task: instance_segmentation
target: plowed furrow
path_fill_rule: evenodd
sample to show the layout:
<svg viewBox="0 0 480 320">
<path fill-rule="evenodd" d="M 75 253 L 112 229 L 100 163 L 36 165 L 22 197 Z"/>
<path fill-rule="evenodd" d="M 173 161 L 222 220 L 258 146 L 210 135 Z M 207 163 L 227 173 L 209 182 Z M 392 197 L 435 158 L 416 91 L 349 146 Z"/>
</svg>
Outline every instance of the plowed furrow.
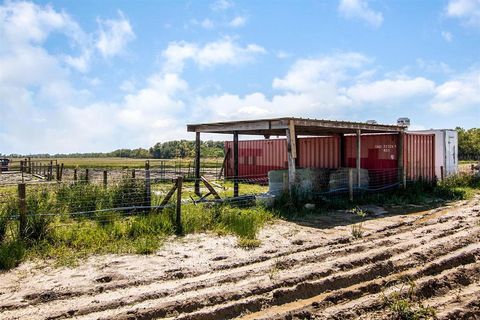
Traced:
<svg viewBox="0 0 480 320">
<path fill-rule="evenodd" d="M 358 316 L 382 310 L 379 298 L 381 290 L 388 290 L 407 276 L 422 284 L 430 278 L 436 279 L 445 272 L 454 272 L 463 266 L 477 266 L 480 252 L 479 200 L 473 202 L 474 209 L 437 210 L 414 217 L 408 216 L 402 221 L 395 221 L 381 228 L 369 229 L 369 221 L 365 222 L 364 239 L 354 241 L 345 236 L 311 245 L 295 246 L 293 250 L 287 250 L 235 262 L 214 262 L 210 269 L 202 268 L 186 273 L 187 277 L 180 279 L 172 274 L 162 273 L 142 281 L 128 280 L 93 287 L 91 291 L 77 290 L 44 292 L 23 300 L 19 297 L 0 303 L 0 319 L 58 319 L 71 317 L 89 319 L 149 319 L 171 317 L 182 319 L 224 319 L 236 317 L 249 312 L 254 313 L 266 308 L 271 308 L 253 315 L 249 318 L 280 318 L 314 316 L 334 318 L 351 315 L 343 307 L 365 300 L 361 308 L 353 308 Z M 331 313 L 317 313 L 320 306 Z M 442 305 L 441 296 L 437 304 Z"/>
<path fill-rule="evenodd" d="M 295 319 L 304 318 L 306 315 L 321 319 L 356 319 L 360 318 L 371 319 L 383 318 L 388 319 L 388 315 L 393 313 L 389 303 L 395 302 L 393 294 L 401 294 L 398 299 L 408 298 L 413 309 L 420 303 L 425 306 L 430 306 L 437 310 L 442 306 L 451 309 L 452 297 L 457 296 L 456 292 L 469 290 L 469 285 L 478 290 L 478 284 L 471 284 L 480 280 L 480 263 L 476 262 L 445 270 L 437 275 L 422 278 L 423 272 L 410 272 L 403 274 L 403 278 L 408 276 L 409 282 L 405 282 L 391 277 L 349 289 L 327 295 L 324 299 L 315 301 L 307 307 L 275 317 L 277 319 L 291 318 Z M 446 300 L 445 296 L 450 296 Z"/>
<path fill-rule="evenodd" d="M 242 307 L 238 307 L 239 302 L 243 307 L 248 300 L 248 310 L 259 310 L 265 305 L 278 305 L 301 298 L 310 297 L 319 293 L 367 281 L 390 274 L 395 270 L 403 270 L 410 266 L 414 258 L 414 253 L 422 250 L 417 247 L 412 250 L 412 256 L 406 255 L 395 260 L 395 264 L 390 260 L 373 263 L 359 268 L 355 268 L 347 272 L 339 272 L 334 275 L 318 278 L 311 278 L 312 269 L 322 268 L 321 263 L 308 270 L 296 269 L 294 275 L 291 270 L 285 270 L 278 274 L 278 279 L 269 279 L 265 276 L 261 278 L 251 278 L 238 282 L 230 287 L 222 286 L 217 293 L 207 290 L 205 294 L 198 290 L 191 296 L 191 292 L 173 297 L 172 302 L 168 302 L 169 298 L 159 300 L 145 301 L 132 307 L 131 306 L 117 310 L 114 314 L 116 318 L 128 318 L 133 313 L 137 319 L 148 319 L 152 317 L 158 317 L 173 316 L 180 313 L 185 313 L 193 311 L 192 302 L 186 302 L 182 306 L 182 300 L 195 301 L 196 308 L 222 305 L 232 301 L 240 301 L 229 306 L 230 317 L 237 316 L 232 310 L 246 310 Z M 441 256 L 455 248 L 462 247 L 469 243 L 478 241 L 478 235 L 469 235 L 464 239 L 445 239 L 443 243 L 439 243 L 436 251 L 431 253 L 432 257 Z M 209 313 L 211 319 L 221 319 L 215 312 L 208 311 L 192 314 L 191 318 L 206 317 Z M 95 314 L 95 316 L 108 318 L 108 312 Z M 452 264 L 445 263 L 441 258 L 436 263 L 447 266 Z M 416 261 L 417 265 L 421 265 L 425 262 L 421 259 Z M 224 314 L 228 307 L 218 308 Z M 189 318 L 188 314 L 183 317 Z"/>
</svg>

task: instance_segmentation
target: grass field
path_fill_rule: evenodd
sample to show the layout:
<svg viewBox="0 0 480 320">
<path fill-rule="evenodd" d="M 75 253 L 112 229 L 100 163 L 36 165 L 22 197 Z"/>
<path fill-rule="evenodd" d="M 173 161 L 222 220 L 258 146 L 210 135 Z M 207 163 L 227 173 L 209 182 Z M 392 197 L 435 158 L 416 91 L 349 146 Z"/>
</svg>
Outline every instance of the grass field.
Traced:
<svg viewBox="0 0 480 320">
<path fill-rule="evenodd" d="M 193 166 L 193 159 L 186 158 L 182 159 L 138 159 L 115 157 L 107 157 L 103 158 L 32 158 L 32 161 L 38 161 L 47 163 L 55 159 L 59 164 L 63 163 L 65 168 L 71 168 L 69 169 L 78 168 L 124 168 L 144 168 L 146 160 L 149 160 L 151 167 L 160 166 L 160 162 L 167 167 L 176 167 L 180 166 L 184 167 Z M 215 168 L 221 166 L 223 159 L 219 158 L 202 158 L 201 163 L 203 168 Z M 11 158 L 12 161 L 17 162 L 25 159 L 23 158 Z"/>
</svg>

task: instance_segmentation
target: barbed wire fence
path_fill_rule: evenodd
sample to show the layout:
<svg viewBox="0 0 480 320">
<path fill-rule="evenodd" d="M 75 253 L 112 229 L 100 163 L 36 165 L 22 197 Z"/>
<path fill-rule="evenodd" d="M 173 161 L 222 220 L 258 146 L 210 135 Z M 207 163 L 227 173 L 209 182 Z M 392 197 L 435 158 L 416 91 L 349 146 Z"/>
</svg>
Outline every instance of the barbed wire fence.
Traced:
<svg viewBox="0 0 480 320">
<path fill-rule="evenodd" d="M 15 184 L 4 184 L 0 186 L 0 211 L 10 219 L 18 222 L 18 231 L 21 237 L 29 237 L 28 233 L 35 232 L 30 223 L 32 219 L 49 221 L 56 220 L 56 226 L 67 226 L 77 222 L 87 220 L 102 224 L 106 224 L 116 219 L 126 219 L 137 216 L 167 214 L 171 219 L 177 234 L 183 233 L 182 216 L 182 208 L 194 206 L 202 206 L 202 210 L 210 210 L 214 204 L 227 204 L 231 206 L 245 207 L 259 204 L 272 207 L 275 198 L 278 199 L 291 191 L 286 170 L 279 181 L 270 180 L 264 175 L 255 175 L 232 177 L 220 177 L 218 168 L 212 167 L 202 168 L 200 178 L 195 178 L 188 165 L 167 166 L 159 162 L 152 166 L 148 161 L 144 169 L 135 169 L 110 171 L 99 169 L 74 169 L 70 172 L 60 173 L 63 177 L 50 180 L 26 181 Z M 315 203 L 340 199 L 350 201 L 368 194 L 381 192 L 397 188 L 405 188 L 410 184 L 422 179 L 421 175 L 409 175 L 397 168 L 372 170 L 362 169 L 359 175 L 355 168 L 341 168 L 339 169 L 318 169 L 307 178 L 300 174 L 295 182 L 295 194 L 305 202 Z M 235 197 L 236 185 L 240 193 Z M 424 172 L 431 172 L 431 168 L 425 168 Z M 196 193 L 196 183 L 201 187 Z"/>
</svg>

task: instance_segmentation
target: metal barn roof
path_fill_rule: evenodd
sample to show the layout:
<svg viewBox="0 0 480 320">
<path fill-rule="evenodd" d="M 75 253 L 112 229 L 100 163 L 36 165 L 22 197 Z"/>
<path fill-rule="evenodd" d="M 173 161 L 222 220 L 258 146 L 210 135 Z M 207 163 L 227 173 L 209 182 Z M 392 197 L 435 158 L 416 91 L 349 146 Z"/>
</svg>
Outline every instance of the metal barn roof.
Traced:
<svg viewBox="0 0 480 320">
<path fill-rule="evenodd" d="M 294 126 L 297 135 L 324 135 L 344 133 L 355 133 L 360 130 L 364 133 L 385 133 L 389 132 L 394 133 L 404 132 L 407 127 L 399 125 L 375 124 L 363 122 L 337 121 L 333 120 L 313 119 L 305 118 L 285 117 L 279 118 L 248 120 L 194 124 L 187 124 L 187 131 L 191 132 L 228 134 L 236 132 L 243 135 L 276 135 L 281 136 L 286 134 L 286 130 L 290 126 Z"/>
</svg>

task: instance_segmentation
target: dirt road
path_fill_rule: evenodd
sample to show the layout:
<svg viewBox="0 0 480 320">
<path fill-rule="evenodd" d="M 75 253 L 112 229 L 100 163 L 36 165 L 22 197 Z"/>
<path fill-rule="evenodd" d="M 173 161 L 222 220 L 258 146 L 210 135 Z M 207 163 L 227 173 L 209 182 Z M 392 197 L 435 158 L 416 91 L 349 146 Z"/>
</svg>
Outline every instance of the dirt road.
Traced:
<svg viewBox="0 0 480 320">
<path fill-rule="evenodd" d="M 391 305 L 387 303 L 394 292 L 408 293 L 411 308 L 431 306 L 439 319 L 480 319 L 480 196 L 472 200 L 433 210 L 406 215 L 389 215 L 373 217 L 363 223 L 363 238 L 352 238 L 351 225 L 355 221 L 351 214 L 342 213 L 313 217 L 294 222 L 278 221 L 266 227 L 261 234 L 262 246 L 248 251 L 237 247 L 235 238 L 200 234 L 173 240 L 153 256 L 111 256 L 92 257 L 75 268 L 51 268 L 46 262 L 24 264 L 14 270 L 0 274 L 0 319 L 149 319 L 164 318 L 187 319 L 386 319 L 395 317 Z"/>
</svg>

